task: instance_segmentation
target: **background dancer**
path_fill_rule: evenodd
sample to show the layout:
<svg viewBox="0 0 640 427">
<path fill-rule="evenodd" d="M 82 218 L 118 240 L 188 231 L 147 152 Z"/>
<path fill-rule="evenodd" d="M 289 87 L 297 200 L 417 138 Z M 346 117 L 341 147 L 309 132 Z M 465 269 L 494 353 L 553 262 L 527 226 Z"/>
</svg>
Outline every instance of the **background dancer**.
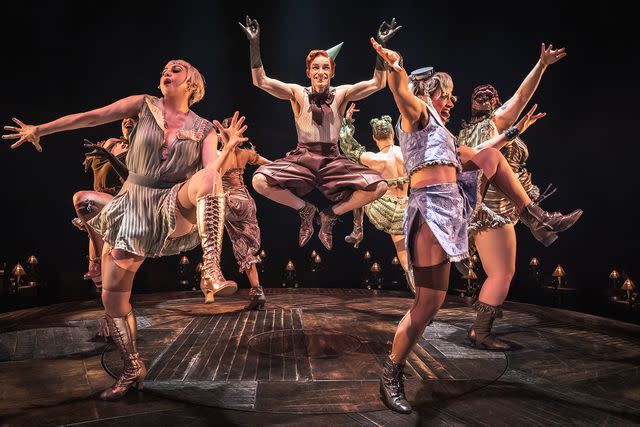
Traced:
<svg viewBox="0 0 640 427">
<path fill-rule="evenodd" d="M 235 150 L 229 152 L 228 158 L 220 168 L 223 189 L 226 197 L 225 228 L 231 241 L 235 257 L 238 263 L 240 272 L 246 274 L 252 287 L 249 292 L 250 302 L 244 309 L 248 310 L 263 309 L 266 302 L 266 297 L 260 283 L 256 264 L 262 261 L 257 254 L 260 248 L 260 230 L 256 215 L 256 207 L 255 202 L 245 185 L 243 180 L 246 164 L 257 165 L 269 164 L 269 160 L 259 155 L 253 147 L 249 149 L 236 147 Z M 231 117 L 222 121 L 225 128 L 231 124 Z"/>
<path fill-rule="evenodd" d="M 365 147 L 358 143 L 354 136 L 355 131 L 353 113 L 358 111 L 353 102 L 347 110 L 340 136 L 340 146 L 345 156 L 353 161 L 364 165 L 380 173 L 387 183 L 388 189 L 385 195 L 362 208 L 354 210 L 354 228 L 351 234 L 345 237 L 346 242 L 352 244 L 357 248 L 363 237 L 363 214 L 366 213 L 370 221 L 377 229 L 389 234 L 394 244 L 399 261 L 405 272 L 410 289 L 415 293 L 412 278 L 408 271 L 407 259 L 403 228 L 404 213 L 408 199 L 408 178 L 400 148 L 394 144 L 395 135 L 393 129 L 391 117 L 386 115 L 378 119 L 371 119 L 370 124 L 372 131 L 372 136 L 378 148 L 378 153 L 368 152 Z"/>
<path fill-rule="evenodd" d="M 86 154 L 84 163 L 85 171 L 91 168 L 93 175 L 93 191 L 80 191 L 75 193 L 73 197 L 74 207 L 78 216 L 72 222 L 76 227 L 88 233 L 89 241 L 89 267 L 87 272 L 84 276 L 84 280 L 92 280 L 97 288 L 101 288 L 101 266 L 100 262 L 103 243 L 102 239 L 86 222 L 96 216 L 102 209 L 119 191 L 127 177 L 128 171 L 124 165 L 129 145 L 129 135 L 138 118 L 126 118 L 121 122 L 122 134 L 121 138 L 111 138 L 93 145 L 84 144 L 93 150 Z"/>
<path fill-rule="evenodd" d="M 482 286 L 478 299 L 473 306 L 477 313 L 477 317 L 468 333 L 469 338 L 473 344 L 491 350 L 503 351 L 511 348 L 507 343 L 496 338 L 491 332 L 494 319 L 503 317 L 501 306 L 506 298 L 515 272 L 516 248 L 516 236 L 514 226 L 518 219 L 516 206 L 498 189 L 493 185 L 489 185 L 481 207 L 469 225 L 470 241 L 478 250 L 487 277 Z M 472 114 L 470 121 L 464 123 L 458 138 L 458 143 L 465 146 L 476 147 L 510 127 L 522 112 L 537 88 L 543 74 L 547 67 L 566 56 L 564 48 L 555 50 L 542 44 L 539 60 L 523 81 L 513 96 L 502 105 L 497 90 L 491 85 L 476 86 L 471 96 Z M 528 148 L 522 139 L 518 137 L 500 149 L 502 153 L 529 196 L 537 204 L 541 195 L 538 187 L 534 185 L 525 163 L 528 157 Z M 582 210 L 576 210 L 570 214 L 576 221 L 582 214 Z M 558 236 L 553 233 L 544 244 L 549 246 Z"/>
</svg>

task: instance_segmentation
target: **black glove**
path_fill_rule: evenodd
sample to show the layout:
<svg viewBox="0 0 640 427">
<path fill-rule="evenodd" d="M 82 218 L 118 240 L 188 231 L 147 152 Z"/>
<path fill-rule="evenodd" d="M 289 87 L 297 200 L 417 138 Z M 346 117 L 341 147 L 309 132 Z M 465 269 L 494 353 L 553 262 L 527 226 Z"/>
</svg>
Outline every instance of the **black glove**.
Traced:
<svg viewBox="0 0 640 427">
<path fill-rule="evenodd" d="M 88 158 L 97 158 L 106 159 L 111 164 L 113 168 L 122 180 L 126 180 L 128 176 L 129 171 L 125 164 L 123 163 L 115 156 L 109 151 L 102 146 L 94 143 L 84 138 L 84 147 L 93 150 L 84 155 Z"/>
<path fill-rule="evenodd" d="M 386 21 L 382 22 L 377 32 L 376 41 L 384 47 L 387 47 L 388 42 L 403 26 L 398 26 L 395 18 L 394 17 L 389 25 Z M 376 62 L 375 69 L 383 71 L 387 69 L 386 62 L 380 55 L 376 55 Z"/>
<path fill-rule="evenodd" d="M 261 59 L 260 52 L 260 29 L 259 24 L 256 19 L 252 20 L 247 14 L 245 25 L 239 23 L 244 32 L 248 39 L 250 44 L 250 58 L 251 68 L 259 68 L 263 66 Z"/>
</svg>

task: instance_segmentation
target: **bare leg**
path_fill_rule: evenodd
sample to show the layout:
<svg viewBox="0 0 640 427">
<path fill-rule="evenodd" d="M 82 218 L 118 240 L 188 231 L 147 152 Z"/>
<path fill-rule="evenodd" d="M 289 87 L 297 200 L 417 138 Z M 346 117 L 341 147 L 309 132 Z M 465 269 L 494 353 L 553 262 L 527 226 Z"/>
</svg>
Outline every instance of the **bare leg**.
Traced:
<svg viewBox="0 0 640 427">
<path fill-rule="evenodd" d="M 447 256 L 426 223 L 423 223 L 417 231 L 411 237 L 411 252 L 413 256 L 412 260 L 416 287 L 416 293 L 413 305 L 399 323 L 393 342 L 391 353 L 389 359 L 385 361 L 381 383 L 381 395 L 386 405 L 397 412 L 406 413 L 411 412 L 411 406 L 407 401 L 404 393 L 403 370 L 406 359 L 430 320 L 434 317 L 444 301 L 448 284 L 450 265 L 447 260 Z"/>
<path fill-rule="evenodd" d="M 256 264 L 251 264 L 250 268 L 245 271 L 246 274 L 249 280 L 251 287 L 254 288 L 260 286 L 258 273 L 257 271 Z"/>
<path fill-rule="evenodd" d="M 253 187 L 257 192 L 275 202 L 289 207 L 298 211 L 305 206 L 305 201 L 289 190 L 283 188 L 276 185 L 270 185 L 265 176 L 261 174 L 255 174 L 252 179 L 252 183 Z"/>
<path fill-rule="evenodd" d="M 471 159 L 464 163 L 463 166 L 465 171 L 477 169 L 482 169 L 484 177 L 486 178 L 485 187 L 492 181 L 516 206 L 520 210 L 532 203 L 531 200 L 513 172 L 505 158 L 498 150 L 491 148 L 487 148 L 474 155 Z M 463 159 L 470 155 L 467 153 L 463 154 L 469 147 L 460 147 L 461 155 Z"/>
<path fill-rule="evenodd" d="M 491 334 L 491 331 L 495 318 L 500 317 L 502 311 L 500 307 L 506 298 L 515 270 L 516 244 L 516 238 L 513 224 L 508 224 L 496 229 L 489 229 L 476 234 L 475 240 L 487 278 L 482 287 L 478 300 L 474 305 L 474 309 L 478 312 L 475 320 L 468 333 L 468 337 L 474 345 L 483 347 L 490 350 L 503 351 L 510 349 L 510 345 L 500 340 Z"/>
<path fill-rule="evenodd" d="M 479 300 L 484 303 L 494 306 L 500 306 L 505 300 L 509 290 L 510 284 L 515 272 L 516 244 L 516 237 L 514 227 L 511 223 L 498 228 L 485 230 L 479 233 L 475 236 L 475 241 L 487 278 L 483 285 L 479 296 Z"/>
<path fill-rule="evenodd" d="M 391 235 L 391 238 L 394 244 L 395 248 L 400 264 L 405 272 L 409 271 L 408 270 L 408 266 L 407 253 L 405 243 L 405 239 L 404 235 Z"/>
<path fill-rule="evenodd" d="M 427 225 L 423 223 L 419 230 L 414 234 L 412 244 L 413 262 L 416 287 L 416 294 L 413 305 L 399 323 L 394 339 L 390 358 L 395 363 L 403 364 L 417 340 L 422 334 L 429 321 L 434 317 L 444 301 L 448 284 L 449 263 L 445 261 L 448 257 Z M 421 269 L 443 269 L 447 272 L 426 270 L 425 274 L 419 274 Z"/>
<path fill-rule="evenodd" d="M 113 197 L 106 193 L 91 191 L 81 191 L 74 194 L 73 200 L 74 207 L 78 216 L 82 221 L 89 237 L 89 267 L 86 279 L 92 278 L 97 285 L 101 282 L 99 261 L 102 251 L 103 241 L 101 236 L 95 232 L 96 231 L 85 223 L 96 216 Z"/>
</svg>

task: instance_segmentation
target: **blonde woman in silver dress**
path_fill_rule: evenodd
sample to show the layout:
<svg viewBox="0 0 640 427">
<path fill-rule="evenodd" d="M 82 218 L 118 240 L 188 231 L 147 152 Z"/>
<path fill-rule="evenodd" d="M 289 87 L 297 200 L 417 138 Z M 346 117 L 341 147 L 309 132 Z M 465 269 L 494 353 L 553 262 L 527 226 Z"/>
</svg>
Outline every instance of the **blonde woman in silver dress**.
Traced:
<svg viewBox="0 0 640 427">
<path fill-rule="evenodd" d="M 100 393 L 100 399 L 114 400 L 123 396 L 135 382 L 142 389 L 146 368 L 136 346 L 136 321 L 130 302 L 133 277 L 145 258 L 176 254 L 202 244 L 203 258 L 202 287 L 212 293 L 234 291 L 236 287 L 221 282 L 219 271 L 219 248 L 217 244 L 224 222 L 224 196 L 219 193 L 219 168 L 231 150 L 246 139 L 242 135 L 246 127 L 236 111 L 229 128 L 224 129 L 218 121 L 212 123 L 198 116 L 189 108 L 204 97 L 204 79 L 195 67 L 183 60 L 172 60 L 163 68 L 159 83 L 163 98 L 144 95 L 129 96 L 104 107 L 81 113 L 68 115 L 42 125 L 28 125 L 15 118 L 16 126 L 4 126 L 11 134 L 3 135 L 2 139 L 18 139 L 11 147 L 16 148 L 29 141 L 38 151 L 42 151 L 41 138 L 54 133 L 95 126 L 120 120 L 127 117 L 138 116 L 138 122 L 131 133 L 129 153 L 127 157 L 128 177 L 120 191 L 89 224 L 105 241 L 102 254 L 103 302 L 110 334 L 124 361 L 124 368 L 114 385 Z M 226 146 L 220 156 L 216 151 L 218 139 L 212 125 L 216 126 Z"/>
</svg>

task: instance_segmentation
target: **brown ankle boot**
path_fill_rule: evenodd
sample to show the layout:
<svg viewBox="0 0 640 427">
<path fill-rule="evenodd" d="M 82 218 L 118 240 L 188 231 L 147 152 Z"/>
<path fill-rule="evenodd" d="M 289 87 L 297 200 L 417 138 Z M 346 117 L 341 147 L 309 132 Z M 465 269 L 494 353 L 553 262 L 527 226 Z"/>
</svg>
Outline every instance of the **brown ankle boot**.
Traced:
<svg viewBox="0 0 640 427">
<path fill-rule="evenodd" d="M 352 233 L 344 238 L 345 242 L 349 244 L 353 244 L 354 248 L 358 248 L 360 243 L 363 239 L 363 220 L 364 208 L 362 207 L 353 210 L 353 229 Z"/>
<path fill-rule="evenodd" d="M 261 285 L 256 287 L 252 287 L 249 292 L 250 302 L 243 308 L 246 310 L 264 310 L 264 306 L 267 300 L 263 289 Z"/>
<path fill-rule="evenodd" d="M 320 212 L 318 221 L 320 225 L 318 236 L 320 240 L 328 251 L 332 249 L 332 231 L 333 227 L 339 218 L 332 210 L 330 206 Z"/>
<path fill-rule="evenodd" d="M 556 212 L 549 212 L 545 211 L 536 204 L 531 203 L 521 211 L 520 218 L 523 223 L 528 226 L 532 234 L 535 238 L 547 247 L 557 239 L 556 233 L 565 231 L 573 225 L 579 219 L 583 212 L 582 210 L 578 209 L 566 215 Z"/>
<path fill-rule="evenodd" d="M 468 333 L 468 337 L 474 347 L 482 347 L 488 350 L 497 351 L 505 351 L 511 349 L 510 345 L 496 338 L 491 332 L 494 319 L 502 317 L 502 308 L 476 301 L 473 305 L 473 309 L 477 311 L 477 316 L 475 321 Z"/>
<path fill-rule="evenodd" d="M 125 395 L 135 382 L 140 391 L 143 387 L 143 382 L 147 374 L 147 371 L 143 362 L 137 351 L 136 340 L 137 327 L 134 313 L 132 310 L 129 314 L 123 317 L 113 317 L 105 315 L 110 335 L 116 347 L 120 353 L 124 363 L 123 371 L 117 379 L 114 385 L 100 393 L 100 399 L 105 400 L 116 400 Z"/>
<path fill-rule="evenodd" d="M 318 213 L 318 209 L 313 205 L 305 201 L 305 206 L 301 209 L 297 211 L 301 219 L 299 234 L 299 246 L 302 247 L 307 243 L 312 236 L 314 231 L 313 226 L 314 218 Z"/>
<path fill-rule="evenodd" d="M 205 303 L 210 303 L 214 301 L 214 295 L 219 295 L 224 296 L 234 294 L 237 290 L 237 284 L 233 281 L 226 280 L 222 274 L 220 267 L 220 260 L 224 228 L 225 196 L 222 194 L 216 195 L 212 193 L 197 199 L 197 225 L 203 252 L 200 287 L 205 297 Z"/>
</svg>

